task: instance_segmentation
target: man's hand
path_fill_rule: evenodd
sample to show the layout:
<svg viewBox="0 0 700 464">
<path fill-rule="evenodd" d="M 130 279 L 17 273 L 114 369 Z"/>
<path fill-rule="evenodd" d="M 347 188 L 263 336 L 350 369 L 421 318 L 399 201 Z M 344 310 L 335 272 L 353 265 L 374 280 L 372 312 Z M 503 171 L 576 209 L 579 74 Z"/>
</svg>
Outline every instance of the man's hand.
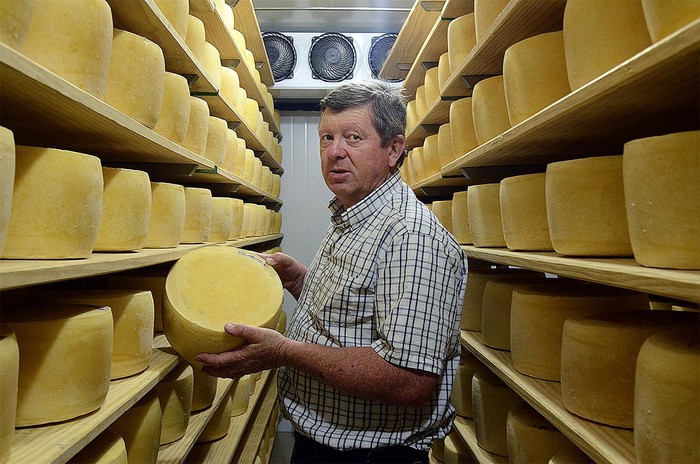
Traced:
<svg viewBox="0 0 700 464">
<path fill-rule="evenodd" d="M 271 266 L 275 269 L 282 282 L 283 286 L 295 299 L 299 299 L 307 271 L 307 267 L 297 260 L 289 255 L 279 252 L 271 254 L 256 253 L 262 258 Z"/>
</svg>

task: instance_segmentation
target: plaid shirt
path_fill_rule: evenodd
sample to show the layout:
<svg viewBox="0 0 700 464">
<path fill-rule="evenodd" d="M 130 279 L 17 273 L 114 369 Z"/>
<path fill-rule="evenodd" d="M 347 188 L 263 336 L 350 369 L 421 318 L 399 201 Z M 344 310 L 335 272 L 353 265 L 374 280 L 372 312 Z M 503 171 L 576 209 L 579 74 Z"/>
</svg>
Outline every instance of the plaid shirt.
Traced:
<svg viewBox="0 0 700 464">
<path fill-rule="evenodd" d="M 343 347 L 371 346 L 385 360 L 398 366 L 440 374 L 440 380 L 429 402 L 421 407 L 406 407 L 348 395 L 298 370 L 288 367 L 278 369 L 278 384 L 283 411 L 295 429 L 319 442 L 337 449 L 376 448 L 381 446 L 404 445 L 426 450 L 434 438 L 444 437 L 451 427 L 454 411 L 449 398 L 458 362 L 460 317 L 466 272 L 466 260 L 458 244 L 433 215 L 418 199 L 397 173 L 366 198 L 346 211 L 336 197 L 329 206 L 334 215 L 317 254 L 309 268 L 297 306 L 290 320 L 288 336 L 295 340 L 328 346 Z"/>
</svg>

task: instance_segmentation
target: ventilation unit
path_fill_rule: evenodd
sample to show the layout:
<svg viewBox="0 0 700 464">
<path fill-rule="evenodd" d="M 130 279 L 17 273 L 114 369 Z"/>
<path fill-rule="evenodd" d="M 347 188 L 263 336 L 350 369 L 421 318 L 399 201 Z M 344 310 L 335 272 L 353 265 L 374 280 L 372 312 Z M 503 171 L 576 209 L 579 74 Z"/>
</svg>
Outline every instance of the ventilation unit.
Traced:
<svg viewBox="0 0 700 464">
<path fill-rule="evenodd" d="M 378 78 L 381 69 L 396 41 L 398 34 L 392 33 L 388 33 L 377 37 L 372 37 L 371 44 L 368 54 L 368 63 L 373 77 Z M 404 79 L 394 79 L 389 82 L 399 82 Z"/>
</svg>

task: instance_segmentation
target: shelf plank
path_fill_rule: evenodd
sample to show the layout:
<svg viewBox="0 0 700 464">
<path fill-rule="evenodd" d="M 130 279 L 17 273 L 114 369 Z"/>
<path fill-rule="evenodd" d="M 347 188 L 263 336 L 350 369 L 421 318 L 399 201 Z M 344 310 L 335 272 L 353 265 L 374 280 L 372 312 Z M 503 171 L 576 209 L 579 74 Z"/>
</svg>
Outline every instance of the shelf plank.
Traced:
<svg viewBox="0 0 700 464">
<path fill-rule="evenodd" d="M 106 399 L 101 409 L 80 418 L 52 425 L 16 429 L 9 463 L 58 463 L 67 461 L 98 435 L 156 385 L 179 361 L 178 357 L 157 349 L 153 350 L 149 367 L 142 373 L 128 378 L 111 381 Z"/>
<path fill-rule="evenodd" d="M 462 345 L 476 356 L 548 420 L 586 453 L 597 462 L 612 464 L 628 463 L 632 464 L 636 462 L 632 430 L 617 428 L 595 423 L 581 418 L 567 411 L 561 400 L 561 387 L 559 382 L 541 380 L 522 375 L 514 369 L 509 352 L 489 348 L 483 345 L 480 333 L 475 332 L 461 331 Z"/>
<path fill-rule="evenodd" d="M 479 464 L 506 464 L 509 462 L 507 458 L 491 453 L 487 451 L 479 446 L 476 437 L 476 433 L 474 421 L 468 418 L 457 416 L 453 423 L 453 427 L 459 434 L 465 444 L 472 453 Z"/>
<path fill-rule="evenodd" d="M 253 53 L 258 70 L 260 73 L 261 81 L 268 86 L 274 84 L 274 79 L 272 73 L 271 67 L 264 44 L 262 40 L 261 32 L 253 6 L 252 0 L 239 0 L 233 9 L 236 28 L 242 32 L 245 38 L 247 48 Z"/>
<path fill-rule="evenodd" d="M 253 464 L 257 456 L 266 431 L 268 422 L 271 416 L 273 409 L 277 404 L 277 391 L 276 384 L 270 383 L 256 411 L 255 416 L 252 420 L 252 425 L 248 426 L 240 444 L 237 449 L 232 462 L 243 464 Z"/>
<path fill-rule="evenodd" d="M 673 270 L 643 267 L 630 258 L 588 258 L 568 257 L 552 252 L 517 252 L 502 248 L 480 248 L 463 244 L 462 248 L 468 257 L 506 265 L 516 266 L 592 282 L 608 285 L 696 303 L 700 302 L 700 271 Z"/>
</svg>

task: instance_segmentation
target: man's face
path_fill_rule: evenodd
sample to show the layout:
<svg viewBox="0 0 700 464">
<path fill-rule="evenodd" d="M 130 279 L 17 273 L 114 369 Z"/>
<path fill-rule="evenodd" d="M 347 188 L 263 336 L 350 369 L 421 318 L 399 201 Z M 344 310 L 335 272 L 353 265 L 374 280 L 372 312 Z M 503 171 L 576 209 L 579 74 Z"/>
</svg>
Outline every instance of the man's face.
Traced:
<svg viewBox="0 0 700 464">
<path fill-rule="evenodd" d="M 351 108 L 335 113 L 328 110 L 324 111 L 321 117 L 318 130 L 320 141 L 321 166 L 324 179 L 328 187 L 342 203 L 346 209 L 362 200 L 386 180 L 392 173 L 404 146 L 404 136 L 398 136 L 385 147 L 381 147 L 381 138 L 372 122 L 372 106 L 368 104 L 360 107 Z"/>
</svg>

